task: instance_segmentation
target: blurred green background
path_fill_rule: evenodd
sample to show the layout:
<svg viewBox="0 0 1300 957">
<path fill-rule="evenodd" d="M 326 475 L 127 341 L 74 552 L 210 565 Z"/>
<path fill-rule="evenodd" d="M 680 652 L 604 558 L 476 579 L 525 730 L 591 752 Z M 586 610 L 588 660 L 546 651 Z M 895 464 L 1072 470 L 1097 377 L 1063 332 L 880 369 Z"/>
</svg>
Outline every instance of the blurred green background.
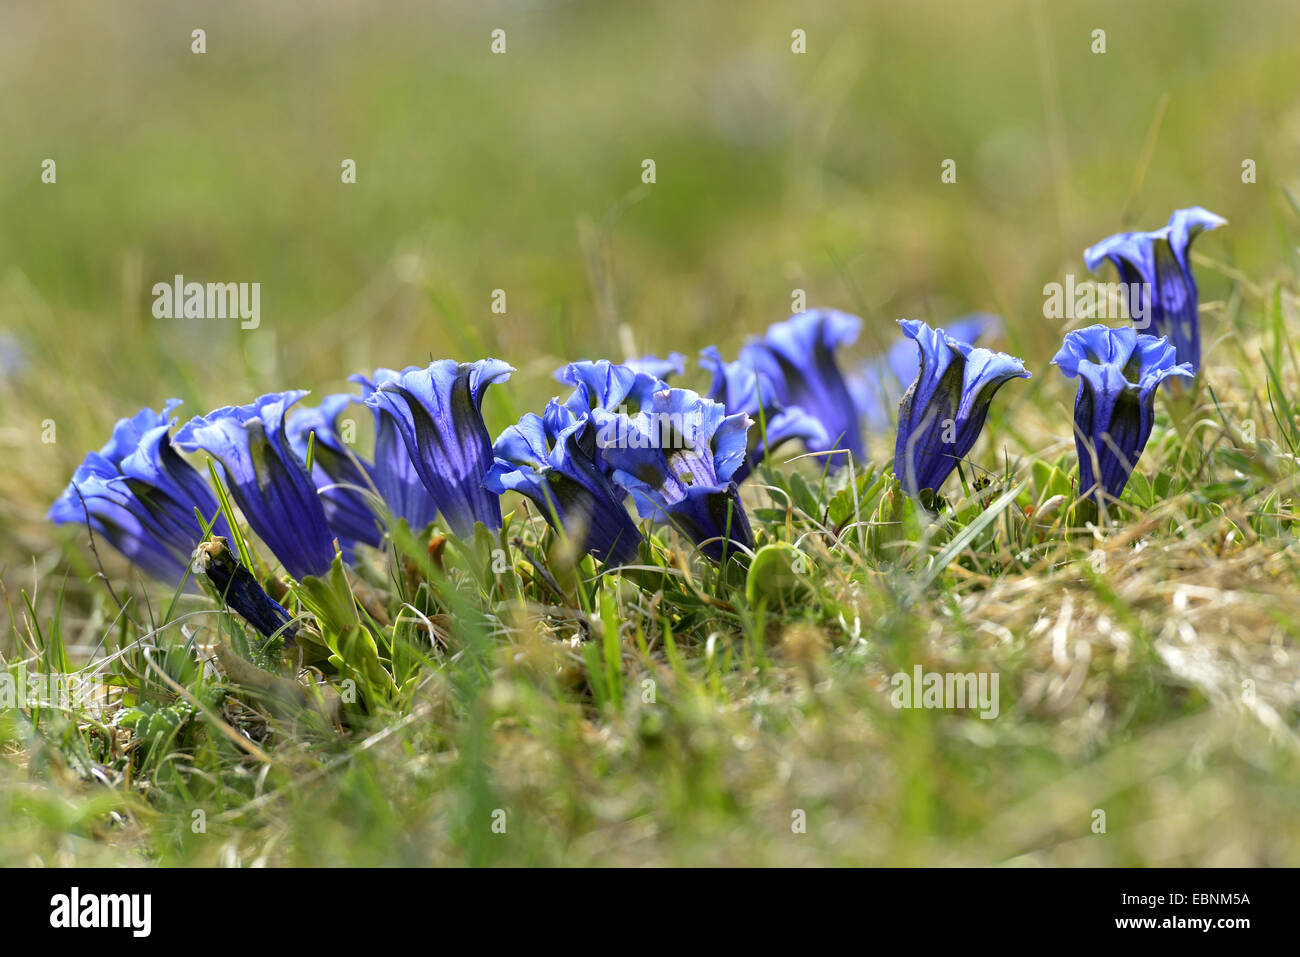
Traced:
<svg viewBox="0 0 1300 957">
<path fill-rule="evenodd" d="M 1300 6 L 1292 2 L 1104 2 L 636 3 L 8 3 L 0 7 L 0 369 L 1 568 L 8 588 L 60 565 L 43 511 L 87 450 L 101 445 L 116 418 L 179 395 L 185 415 L 286 387 L 338 390 L 353 371 L 491 354 L 519 367 L 514 383 L 488 400 L 494 428 L 556 391 L 548 373 L 565 359 L 722 346 L 725 352 L 790 311 L 792 289 L 806 289 L 809 304 L 852 309 L 867 320 L 858 356 L 890 340 L 897 317 L 946 318 L 979 308 L 1004 313 L 1010 347 L 1040 370 L 1059 343 L 1060 323 L 1042 319 L 1042 284 L 1084 272 L 1081 249 L 1125 224 L 1154 229 L 1178 206 L 1201 204 L 1231 220 L 1205 249 L 1262 279 L 1293 259 L 1281 186 L 1298 175 Z M 197 281 L 261 282 L 261 328 L 244 332 L 234 320 L 155 320 L 149 287 L 178 273 Z M 57 184 L 41 184 L 43 159 L 57 160 Z M 1258 183 L 1242 184 L 1242 159 L 1257 161 Z M 505 29 L 507 53 L 490 53 L 490 32 Z M 344 158 L 356 160 L 357 184 L 339 181 Z M 792 30 L 806 30 L 807 54 L 791 53 Z M 641 184 L 643 159 L 656 160 L 657 183 Z M 940 164 L 955 159 L 957 183 L 940 183 Z M 506 316 L 489 309 L 496 288 L 508 293 Z M 191 53 L 193 29 L 206 30 L 206 54 Z M 1095 29 L 1106 30 L 1106 53 L 1091 53 Z M 55 422 L 57 442 L 40 441 L 47 420 Z"/>
</svg>

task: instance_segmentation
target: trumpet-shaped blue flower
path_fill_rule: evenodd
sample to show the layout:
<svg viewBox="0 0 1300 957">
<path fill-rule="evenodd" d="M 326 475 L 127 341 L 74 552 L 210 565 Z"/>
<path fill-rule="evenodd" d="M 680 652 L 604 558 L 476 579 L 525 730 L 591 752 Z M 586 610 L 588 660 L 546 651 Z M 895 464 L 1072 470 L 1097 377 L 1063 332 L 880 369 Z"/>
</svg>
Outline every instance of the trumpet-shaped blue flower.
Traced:
<svg viewBox="0 0 1300 957">
<path fill-rule="evenodd" d="M 482 397 L 490 384 L 508 379 L 514 368 L 497 359 L 484 359 L 469 363 L 439 359 L 424 369 L 409 369 L 396 378 L 382 384 L 366 398 L 366 404 L 388 417 L 405 445 L 415 471 L 452 531 L 464 538 L 471 534 L 476 522 L 482 522 L 491 530 L 501 527 L 499 497 L 484 487 L 483 480 L 494 461 L 491 439 L 481 414 Z"/>
<path fill-rule="evenodd" d="M 867 430 L 873 434 L 884 433 L 893 425 L 893 414 L 910 384 L 915 380 L 920 369 L 918 351 L 912 339 L 903 336 L 892 345 L 887 352 L 868 360 L 860 366 L 857 373 L 849 377 L 848 384 L 856 407 Z M 945 326 L 945 334 L 957 341 L 977 345 L 981 339 L 995 334 L 1001 325 L 1001 317 L 986 313 L 976 313 L 957 318 Z"/>
<path fill-rule="evenodd" d="M 803 313 L 771 325 L 763 338 L 749 343 L 741 350 L 740 361 L 769 377 L 777 391 L 775 398 L 785 408 L 798 407 L 820 423 L 825 439 L 814 439 L 808 446 L 811 451 L 824 452 L 835 449 L 846 451 L 830 457 L 831 467 L 846 465 L 848 453 L 860 459 L 864 454 L 857 412 L 845 378 L 836 360 L 836 350 L 856 339 L 862 321 L 855 316 L 833 310 L 817 310 Z"/>
<path fill-rule="evenodd" d="M 57 524 L 82 523 L 109 542 L 129 560 L 154 578 L 165 581 L 177 581 L 184 573 L 186 563 L 181 553 L 181 540 L 168 540 L 157 534 L 141 506 L 122 482 L 118 469 L 93 451 L 76 470 L 68 487 L 48 512 L 49 519 Z M 200 535 L 194 534 L 192 544 L 197 544 Z"/>
<path fill-rule="evenodd" d="M 561 403 L 563 409 L 575 416 L 581 417 L 597 409 L 635 414 L 648 402 L 654 393 L 667 388 L 666 383 L 658 376 L 637 368 L 632 364 L 620 364 L 605 360 L 571 362 L 555 372 L 555 378 L 562 383 L 572 386 L 574 391 Z"/>
<path fill-rule="evenodd" d="M 1105 498 L 1118 499 L 1149 438 L 1154 420 L 1154 398 L 1156 387 L 1168 377 L 1195 375 L 1190 363 L 1178 361 L 1176 349 L 1167 338 L 1141 335 L 1131 328 L 1112 329 L 1100 324 L 1066 334 L 1062 348 L 1052 360 L 1067 377 L 1081 380 L 1074 410 L 1081 494 L 1099 503 Z"/>
<path fill-rule="evenodd" d="M 575 435 L 579 445 L 608 476 L 612 470 L 596 445 L 595 432 L 590 416 L 594 410 L 634 415 L 648 405 L 653 394 L 669 387 L 661 378 L 626 365 L 603 360 L 584 360 L 566 365 L 554 374 L 557 380 L 574 388 L 563 402 L 549 403 L 542 416 L 549 436 L 556 436 L 578 419 L 587 424 Z"/>
<path fill-rule="evenodd" d="M 286 411 L 308 393 L 299 389 L 263 395 L 251 404 L 221 408 L 205 416 L 194 417 L 176 433 L 175 446 L 187 451 L 204 450 L 221 464 L 228 490 L 249 524 L 293 578 L 322 575 L 329 571 L 334 556 L 333 537 L 323 504 L 306 466 L 291 447 L 285 428 Z"/>
<path fill-rule="evenodd" d="M 732 476 L 735 482 L 740 484 L 765 457 L 779 446 L 793 439 L 800 439 L 810 448 L 826 449 L 832 447 L 821 423 L 800 407 L 784 407 L 777 398 L 777 389 L 770 376 L 741 361 L 725 363 L 716 348 L 709 347 L 701 352 L 701 365 L 711 372 L 713 380 L 707 397 L 721 403 L 729 414 L 738 413 L 748 415 L 755 423 L 748 433 L 746 459 Z"/>
<path fill-rule="evenodd" d="M 640 535 L 623 502 L 627 494 L 615 486 L 580 440 L 588 426 L 586 417 L 573 417 L 556 433 L 550 433 L 542 417 L 529 413 L 503 432 L 494 445 L 495 462 L 483 481 L 490 491 L 501 494 L 510 489 L 529 497 L 551 525 L 576 538 L 583 550 L 606 562 L 627 563 L 636 557 Z M 547 408 L 547 421 L 564 421 L 564 412 L 553 398 Z"/>
<path fill-rule="evenodd" d="M 1085 251 L 1084 260 L 1089 269 L 1095 272 L 1104 260 L 1112 260 L 1128 290 L 1129 309 L 1136 329 L 1168 337 L 1176 350 L 1178 361 L 1190 363 L 1193 373 L 1199 371 L 1201 355 L 1198 289 L 1189 259 L 1189 248 L 1194 238 L 1202 231 L 1225 225 L 1226 220 L 1200 207 L 1176 210 L 1165 227 L 1150 232 L 1124 232 L 1110 236 Z"/>
<path fill-rule="evenodd" d="M 171 413 L 180 400 L 169 400 L 159 412 L 144 408 L 132 418 L 119 420 L 108 443 L 97 453 L 91 452 L 75 472 L 71 483 L 49 511 L 49 518 L 56 523 L 84 522 L 146 573 L 161 580 L 176 581 L 183 575 L 191 553 L 201 540 L 202 530 L 193 512 L 197 508 L 209 521 L 218 513 L 215 496 L 200 474 L 176 452 L 170 439 Z M 220 534 L 228 534 L 226 523 L 218 517 L 213 530 Z"/>
<path fill-rule="evenodd" d="M 894 471 L 906 491 L 916 497 L 924 490 L 937 491 L 978 438 L 994 394 L 1011 378 L 1029 378 L 1021 359 L 961 342 L 917 320 L 900 320 L 903 332 L 917 343 L 921 368 L 900 405 Z"/>
<path fill-rule="evenodd" d="M 300 407 L 289 418 L 286 431 L 291 448 L 305 464 L 309 448 L 309 436 L 316 436 L 310 444 L 312 459 L 312 478 L 319 492 L 329 526 L 337 538 L 346 561 L 352 562 L 356 544 L 379 546 L 383 538 L 383 529 L 369 498 L 373 487 L 372 466 L 352 453 L 337 432 L 338 419 L 351 404 L 360 404 L 360 399 L 351 394 L 334 394 L 324 398 L 318 407 Z"/>
<path fill-rule="evenodd" d="M 375 488 L 393 519 L 406 520 L 413 531 L 422 532 L 437 518 L 437 504 L 423 483 L 393 419 L 376 408 L 372 408 L 375 430 L 372 476 Z M 363 402 L 382 385 L 399 380 L 403 374 L 417 371 L 418 367 L 412 366 L 401 371 L 385 368 L 376 369 L 371 378 L 358 374 L 350 377 L 350 381 L 361 385 Z"/>
<path fill-rule="evenodd" d="M 683 389 L 664 389 L 651 395 L 648 405 L 634 416 L 597 409 L 591 413 L 600 453 L 613 469 L 612 480 L 631 494 L 641 517 L 672 524 L 694 541 L 705 555 L 717 561 L 738 547 L 752 547 L 753 535 L 733 477 L 745 462 L 750 418 L 740 413 L 728 415 L 723 405 Z"/>
</svg>

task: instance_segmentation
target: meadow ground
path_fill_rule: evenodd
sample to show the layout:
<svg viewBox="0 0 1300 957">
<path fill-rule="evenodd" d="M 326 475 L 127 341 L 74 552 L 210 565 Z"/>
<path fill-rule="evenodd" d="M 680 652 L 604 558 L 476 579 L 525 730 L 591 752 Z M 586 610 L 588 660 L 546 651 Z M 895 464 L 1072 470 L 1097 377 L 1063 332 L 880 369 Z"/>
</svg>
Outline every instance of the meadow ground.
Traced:
<svg viewBox="0 0 1300 957">
<path fill-rule="evenodd" d="M 1300 378 L 1297 349 L 1300 110 L 1294 83 L 1300 8 L 1289 2 L 919 3 L 747 5 L 549 3 L 468 5 L 305 3 L 7 5 L 0 10 L 0 579 L 7 608 L 0 646 L 6 672 L 100 669 L 108 699 L 75 709 L 0 709 L 0 864 L 966 864 L 1271 865 L 1300 863 L 1300 550 L 1296 543 Z M 1025 359 L 1035 378 L 1004 389 L 938 524 L 927 529 L 884 481 L 893 435 L 875 436 L 867 463 L 827 480 L 810 459 L 766 467 L 744 494 L 760 541 L 797 543 L 808 568 L 792 578 L 719 572 L 660 531 L 635 570 L 611 575 L 552 551 L 534 516 L 508 500 L 510 568 L 485 573 L 483 542 L 450 545 L 441 571 L 409 540 L 358 569 L 392 617 L 405 599 L 446 617 L 383 625 L 365 701 L 340 734 L 257 672 L 239 684 L 193 664 L 222 642 L 248 652 L 239 622 L 208 599 L 142 580 L 100 542 L 105 584 L 83 532 L 50 526 L 44 511 L 116 419 L 176 395 L 183 416 L 288 387 L 340 392 L 350 373 L 447 357 L 502 356 L 519 370 L 484 406 L 494 434 L 558 390 L 549 374 L 566 360 L 737 346 L 789 312 L 794 290 L 865 319 L 850 364 L 892 343 L 901 316 L 943 322 L 981 308 L 1005 317 L 1004 349 Z M 1230 222 L 1195 245 L 1207 358 L 1194 392 L 1159 398 L 1156 432 L 1110 525 L 1076 528 L 1067 498 L 1076 465 L 1069 415 L 1075 387 L 1048 364 L 1065 330 L 1092 320 L 1045 318 L 1043 285 L 1086 276 L 1081 249 L 1121 227 L 1154 228 L 1185 205 L 1205 205 Z M 153 318 L 150 288 L 175 276 L 262 284 L 261 324 Z M 998 674 L 998 716 L 890 706 L 890 675 L 924 670 Z M 206 29 L 206 53 L 190 52 L 193 29 Z M 507 53 L 489 51 L 496 28 L 506 30 Z"/>
</svg>

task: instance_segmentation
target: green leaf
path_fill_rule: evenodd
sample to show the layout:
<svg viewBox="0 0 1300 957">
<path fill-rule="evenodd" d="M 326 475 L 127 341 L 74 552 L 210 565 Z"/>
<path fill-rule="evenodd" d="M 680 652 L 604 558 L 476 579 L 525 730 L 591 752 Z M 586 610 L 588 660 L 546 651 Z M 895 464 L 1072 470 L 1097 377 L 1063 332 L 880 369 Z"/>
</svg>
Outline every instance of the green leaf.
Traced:
<svg viewBox="0 0 1300 957">
<path fill-rule="evenodd" d="M 234 510 L 230 502 L 227 491 L 216 469 L 214 461 L 208 458 L 208 468 L 218 500 L 221 512 L 225 517 L 242 564 L 251 571 L 257 567 L 254 563 L 252 553 L 236 520 Z"/>
<path fill-rule="evenodd" d="M 749 569 L 745 585 L 746 598 L 750 606 L 756 606 L 764 600 L 770 603 L 786 603 L 795 601 L 799 596 L 809 591 L 807 582 L 808 558 L 790 543 L 779 542 L 763 546 L 757 551 Z"/>
<path fill-rule="evenodd" d="M 297 594 L 304 607 L 314 615 L 323 632 L 338 632 L 360 622 L 352 594 L 343 568 L 341 556 L 336 555 L 329 571 L 324 577 L 305 576 L 299 584 Z"/>
<path fill-rule="evenodd" d="M 995 521 L 1007 507 L 1011 505 L 1029 483 L 1025 480 L 1003 494 L 950 541 L 930 563 L 918 580 L 918 589 L 923 590 L 929 587 L 942 573 L 946 568 L 981 532 Z"/>
</svg>

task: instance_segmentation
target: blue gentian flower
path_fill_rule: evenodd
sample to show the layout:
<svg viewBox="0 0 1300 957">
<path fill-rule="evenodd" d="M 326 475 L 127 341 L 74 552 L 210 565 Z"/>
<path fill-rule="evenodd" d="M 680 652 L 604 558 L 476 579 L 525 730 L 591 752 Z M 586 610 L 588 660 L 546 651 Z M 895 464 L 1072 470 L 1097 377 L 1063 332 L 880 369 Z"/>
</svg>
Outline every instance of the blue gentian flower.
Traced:
<svg viewBox="0 0 1300 957">
<path fill-rule="evenodd" d="M 672 352 L 665 358 L 649 355 L 634 359 L 626 359 L 623 365 L 637 372 L 641 372 L 662 380 L 666 380 L 672 376 L 680 376 L 684 374 L 685 366 L 685 358 L 681 353 Z"/>
<path fill-rule="evenodd" d="M 263 395 L 249 405 L 225 407 L 190 420 L 176 433 L 175 445 L 187 451 L 204 450 L 221 464 L 229 492 L 256 533 L 294 578 L 323 575 L 330 570 L 334 555 L 333 534 L 327 521 L 324 506 L 304 463 L 293 450 L 284 429 L 287 410 L 308 393 L 299 389 Z"/>
<path fill-rule="evenodd" d="M 741 361 L 725 363 L 716 348 L 710 346 L 701 352 L 701 365 L 713 375 L 708 398 L 721 403 L 729 414 L 741 413 L 749 416 L 755 423 L 748 433 L 746 459 L 733 475 L 733 480 L 739 485 L 767 455 L 789 440 L 801 439 L 807 447 L 823 449 L 832 447 L 821 423 L 800 407 L 785 408 L 777 398 L 777 388 L 767 373 L 758 370 Z"/>
<path fill-rule="evenodd" d="M 812 452 L 825 452 L 833 449 L 846 450 L 830 458 L 830 465 L 835 468 L 846 464 L 848 454 L 861 459 L 864 454 L 857 413 L 844 376 L 834 355 L 841 346 L 851 343 L 858 336 L 861 320 L 855 316 L 833 310 L 817 310 L 803 313 L 770 326 L 763 338 L 749 343 L 741 350 L 740 361 L 767 375 L 777 388 L 776 400 L 785 408 L 798 407 L 820 423 L 825 434 L 825 440 L 816 440 L 808 446 Z"/>
<path fill-rule="evenodd" d="M 113 465 L 96 453 L 91 453 L 76 470 L 68 487 L 48 512 L 48 518 L 58 524 L 78 522 L 85 524 L 110 543 L 129 560 L 154 578 L 165 581 L 178 581 L 185 572 L 186 562 L 180 551 L 181 541 L 169 541 L 157 534 L 143 514 L 143 509 L 120 480 L 120 473 Z M 201 536 L 194 534 L 192 545 L 197 544 Z"/>
<path fill-rule="evenodd" d="M 556 436 L 577 420 L 585 422 L 585 427 L 577 432 L 576 438 L 582 448 L 608 476 L 612 470 L 596 446 L 595 429 L 590 420 L 591 411 L 598 410 L 634 415 L 649 403 L 653 394 L 669 387 L 662 379 L 624 364 L 619 364 L 604 360 L 584 360 L 566 365 L 554 373 L 557 380 L 574 388 L 563 402 L 549 403 L 542 416 L 548 435 Z"/>
<path fill-rule="evenodd" d="M 636 414 L 654 393 L 666 389 L 667 385 L 662 378 L 627 364 L 614 363 L 608 360 L 583 361 L 570 363 L 555 372 L 555 378 L 562 383 L 572 386 L 574 391 L 562 403 L 563 408 L 580 417 L 595 409 L 610 411 L 623 411 L 627 414 Z"/>
<path fill-rule="evenodd" d="M 314 434 L 315 440 L 311 443 L 312 461 L 312 478 L 319 492 L 330 528 L 338 539 L 345 561 L 352 563 L 355 548 L 359 543 L 377 548 L 383 541 L 383 529 L 372 503 L 374 485 L 372 466 L 351 452 L 336 430 L 339 418 L 351 404 L 361 404 L 361 400 L 351 394 L 335 394 L 325 397 L 318 407 L 299 407 L 289 418 L 286 432 L 291 448 L 305 464 L 309 448 L 309 436 Z"/>
<path fill-rule="evenodd" d="M 1190 263 L 1189 250 L 1192 241 L 1201 231 L 1225 225 L 1226 220 L 1200 207 L 1176 210 L 1165 227 L 1150 232 L 1124 232 L 1110 236 L 1085 251 L 1084 260 L 1089 269 L 1095 272 L 1105 259 L 1113 262 L 1123 283 L 1128 287 L 1130 312 L 1136 329 L 1169 338 L 1176 350 L 1178 361 L 1189 363 L 1194 373 L 1200 369 L 1201 349 L 1198 289 Z"/>
<path fill-rule="evenodd" d="M 1167 338 L 1139 334 L 1132 328 L 1111 329 L 1101 324 L 1066 334 L 1063 346 L 1053 361 L 1067 377 L 1081 380 L 1074 409 L 1081 495 L 1100 503 L 1103 498 L 1118 499 L 1151 434 L 1154 418 L 1154 397 L 1156 386 L 1171 376 L 1193 377 L 1192 364 L 1178 361 L 1176 349 Z"/>
<path fill-rule="evenodd" d="M 169 437 L 173 410 L 181 401 L 173 398 L 158 412 L 145 408 L 131 418 L 119 420 L 108 443 L 97 453 L 91 452 L 76 471 L 70 484 L 47 514 L 54 523 L 88 522 L 91 529 L 152 577 L 175 582 L 183 576 L 190 556 L 202 537 L 202 529 L 195 515 L 195 508 L 209 521 L 218 513 L 217 499 L 201 475 L 176 452 Z M 228 535 L 226 523 L 218 516 L 213 531 Z"/>
<path fill-rule="evenodd" d="M 874 434 L 887 432 L 894 424 L 893 414 L 910 384 L 915 380 L 920 369 L 920 361 L 914 341 L 904 335 L 894 343 L 886 353 L 868 360 L 860 366 L 858 372 L 849 377 L 848 384 L 856 407 L 867 430 Z M 1001 317 L 987 313 L 973 313 L 953 320 L 945 326 L 945 332 L 952 339 L 974 345 L 987 336 L 996 335 L 1001 326 Z"/>
<path fill-rule="evenodd" d="M 470 536 L 477 521 L 492 529 L 501 528 L 501 517 L 498 496 L 483 487 L 483 479 L 493 464 L 492 443 L 481 413 L 482 397 L 490 384 L 508 379 L 514 368 L 497 359 L 484 359 L 469 363 L 439 359 L 424 369 L 409 369 L 396 378 L 382 384 L 365 399 L 366 404 L 387 416 L 403 441 L 416 472 L 452 531 L 462 537 Z"/>
<path fill-rule="evenodd" d="M 596 409 L 591 414 L 600 453 L 613 469 L 612 480 L 632 495 L 640 516 L 662 523 L 671 523 L 695 542 L 706 556 L 717 561 L 738 547 L 751 548 L 754 538 L 733 477 L 745 460 L 750 419 L 742 413 L 728 415 L 724 406 L 688 390 L 666 388 L 652 395 L 648 404 L 635 416 Z"/>
<path fill-rule="evenodd" d="M 375 487 L 386 508 L 394 519 L 406 521 L 415 532 L 423 532 L 437 517 L 437 504 L 421 479 L 392 418 L 377 409 L 372 409 L 375 419 L 374 458 L 372 476 Z M 385 368 L 376 369 L 371 378 L 358 374 L 349 378 L 361 386 L 363 402 L 380 387 L 401 378 L 402 374 L 417 371 L 418 367 L 412 366 L 401 371 Z"/>
<path fill-rule="evenodd" d="M 972 448 L 982 428 L 993 396 L 1010 378 L 1030 378 L 1020 359 L 960 342 L 918 320 L 900 320 L 902 331 L 918 345 L 920 362 L 919 373 L 900 404 L 894 470 L 905 490 L 914 497 L 927 490 L 937 492 L 962 457 Z"/>
<path fill-rule="evenodd" d="M 623 564 L 635 559 L 641 535 L 623 503 L 627 494 L 615 486 L 580 440 L 588 424 L 585 417 L 571 417 L 559 433 L 549 433 L 543 419 L 531 412 L 503 432 L 493 447 L 495 461 L 483 483 L 497 495 L 511 489 L 528 497 L 552 526 L 576 537 L 583 552 L 589 552 L 602 561 Z M 547 421 L 564 421 L 557 399 L 550 400 Z"/>
</svg>

